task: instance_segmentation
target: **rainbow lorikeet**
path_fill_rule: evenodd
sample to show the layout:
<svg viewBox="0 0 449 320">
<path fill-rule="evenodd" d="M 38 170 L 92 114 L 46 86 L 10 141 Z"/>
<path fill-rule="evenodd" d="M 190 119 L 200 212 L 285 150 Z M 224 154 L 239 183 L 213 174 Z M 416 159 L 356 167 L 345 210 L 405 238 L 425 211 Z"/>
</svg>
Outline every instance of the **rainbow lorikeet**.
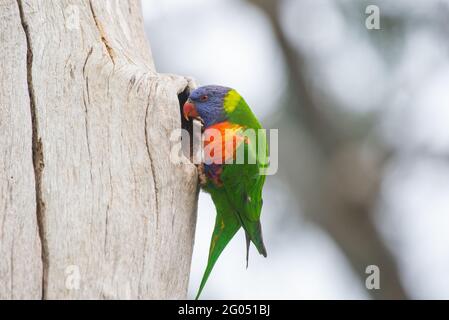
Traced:
<svg viewBox="0 0 449 320">
<path fill-rule="evenodd" d="M 216 261 L 229 242 L 240 228 L 244 229 L 246 237 L 247 253 L 246 258 L 248 266 L 248 257 L 250 242 L 254 244 L 260 254 L 266 258 L 267 254 L 263 241 L 260 220 L 262 205 L 262 191 L 266 176 L 260 170 L 267 165 L 263 158 L 267 156 L 265 132 L 258 134 L 261 125 L 243 98 L 233 89 L 225 87 L 212 85 L 197 88 L 192 92 L 183 107 L 183 114 L 186 119 L 194 118 L 200 120 L 203 124 L 205 149 L 223 151 L 206 153 L 203 159 L 204 163 L 200 167 L 200 178 L 203 190 L 210 194 L 215 205 L 217 215 L 210 246 L 208 262 L 196 298 L 200 295 Z M 243 163 L 238 164 L 233 161 L 243 150 L 245 155 Z M 250 139 L 246 133 L 248 129 L 256 131 Z M 210 132 L 219 133 L 219 137 L 210 138 Z"/>
</svg>

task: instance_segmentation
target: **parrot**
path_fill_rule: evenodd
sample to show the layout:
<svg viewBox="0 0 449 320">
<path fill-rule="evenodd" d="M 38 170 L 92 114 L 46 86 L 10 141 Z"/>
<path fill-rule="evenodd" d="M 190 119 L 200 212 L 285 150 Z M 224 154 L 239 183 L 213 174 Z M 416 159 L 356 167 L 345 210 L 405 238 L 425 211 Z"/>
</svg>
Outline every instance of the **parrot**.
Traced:
<svg viewBox="0 0 449 320">
<path fill-rule="evenodd" d="M 246 238 L 246 267 L 248 267 L 249 247 L 252 242 L 260 254 L 266 257 L 267 253 L 263 240 L 260 218 L 263 203 L 262 191 L 266 176 L 260 170 L 268 165 L 263 160 L 267 154 L 267 150 L 257 153 L 259 146 L 266 144 L 266 134 L 257 134 L 262 126 L 242 96 L 234 89 L 227 87 L 215 85 L 205 85 L 192 91 L 182 108 L 184 118 L 188 121 L 195 119 L 201 122 L 203 127 L 204 142 L 203 147 L 208 147 L 222 152 L 205 154 L 199 167 L 200 184 L 202 189 L 212 197 L 216 210 L 216 218 L 211 240 L 207 265 L 195 299 L 199 298 L 215 264 L 224 249 L 240 228 L 244 230 Z M 244 154 L 248 156 L 242 164 L 229 162 L 234 159 L 242 147 Z M 208 139 L 208 133 L 213 130 L 221 134 L 221 139 Z M 256 130 L 256 139 L 250 138 L 243 133 L 248 129 Z M 254 161 L 250 161 L 251 156 Z"/>
</svg>

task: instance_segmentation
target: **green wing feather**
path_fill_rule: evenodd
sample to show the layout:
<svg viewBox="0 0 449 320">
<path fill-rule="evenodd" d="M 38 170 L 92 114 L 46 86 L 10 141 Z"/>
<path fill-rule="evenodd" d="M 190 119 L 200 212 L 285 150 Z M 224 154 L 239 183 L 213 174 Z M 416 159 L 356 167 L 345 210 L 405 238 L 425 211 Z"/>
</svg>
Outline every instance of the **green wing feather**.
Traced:
<svg viewBox="0 0 449 320">
<path fill-rule="evenodd" d="M 254 244 L 261 255 L 267 255 L 262 236 L 262 232 L 260 222 L 260 216 L 263 202 L 262 199 L 262 191 L 265 180 L 265 175 L 260 175 L 261 168 L 266 167 L 268 149 L 266 143 L 266 138 L 265 134 L 258 134 L 257 130 L 262 129 L 262 126 L 255 116 L 246 102 L 235 90 L 231 90 L 224 102 L 224 108 L 230 122 L 241 125 L 246 129 L 255 129 L 255 139 L 250 139 L 246 142 L 241 144 L 239 148 L 244 148 L 244 154 L 248 156 L 244 164 L 234 165 L 225 165 L 221 178 L 228 197 L 233 206 L 246 233 L 246 235 Z M 258 147 L 263 148 L 258 151 Z"/>
<path fill-rule="evenodd" d="M 226 165 L 221 177 L 226 194 L 238 218 L 248 237 L 254 244 L 258 250 L 263 256 L 267 255 L 262 236 L 262 232 L 260 222 L 260 217 L 262 206 L 262 188 L 266 177 L 259 175 L 259 164 L 249 164 L 245 163 L 240 165 Z M 255 152 L 250 142 L 239 147 L 245 148 L 247 152 Z"/>
</svg>

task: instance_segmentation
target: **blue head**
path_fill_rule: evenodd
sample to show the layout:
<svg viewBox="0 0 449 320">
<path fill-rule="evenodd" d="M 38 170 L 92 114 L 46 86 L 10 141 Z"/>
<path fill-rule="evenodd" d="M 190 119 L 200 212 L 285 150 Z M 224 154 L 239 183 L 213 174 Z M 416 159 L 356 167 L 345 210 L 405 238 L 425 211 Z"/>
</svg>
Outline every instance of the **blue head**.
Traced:
<svg viewBox="0 0 449 320">
<path fill-rule="evenodd" d="M 226 115 L 223 104 L 224 104 L 224 100 L 228 92 L 233 89 L 227 87 L 212 85 L 200 87 L 191 92 L 189 98 L 183 107 L 183 111 L 185 119 L 200 117 L 203 121 L 204 125 L 206 128 L 212 125 L 226 120 Z"/>
</svg>

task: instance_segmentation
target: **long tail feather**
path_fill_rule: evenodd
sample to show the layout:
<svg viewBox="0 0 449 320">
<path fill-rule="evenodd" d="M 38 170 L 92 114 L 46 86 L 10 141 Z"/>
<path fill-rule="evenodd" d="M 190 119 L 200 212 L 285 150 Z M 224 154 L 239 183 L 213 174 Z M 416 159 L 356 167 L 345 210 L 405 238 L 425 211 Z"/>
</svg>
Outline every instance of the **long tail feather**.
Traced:
<svg viewBox="0 0 449 320">
<path fill-rule="evenodd" d="M 214 266 L 216 262 L 223 250 L 236 233 L 240 228 L 240 224 L 238 220 L 233 213 L 225 210 L 217 211 L 217 215 L 214 230 L 212 236 L 207 266 L 205 271 L 197 294 L 195 299 L 199 298 L 203 289 Z"/>
<path fill-rule="evenodd" d="M 252 240 L 256 247 L 259 253 L 265 257 L 267 257 L 267 253 L 263 240 L 262 230 L 260 220 L 258 223 L 257 221 L 256 228 L 255 226 L 256 231 L 252 239 Z"/>
<path fill-rule="evenodd" d="M 246 267 L 248 270 L 249 260 L 249 252 L 251 240 L 249 235 L 245 230 L 246 246 Z"/>
<path fill-rule="evenodd" d="M 267 257 L 267 252 L 263 240 L 261 225 L 260 221 L 254 222 L 244 218 L 238 213 L 238 218 L 241 224 L 244 229 L 247 243 L 247 265 L 248 267 L 249 239 L 254 244 L 259 253 L 265 257 Z"/>
</svg>

